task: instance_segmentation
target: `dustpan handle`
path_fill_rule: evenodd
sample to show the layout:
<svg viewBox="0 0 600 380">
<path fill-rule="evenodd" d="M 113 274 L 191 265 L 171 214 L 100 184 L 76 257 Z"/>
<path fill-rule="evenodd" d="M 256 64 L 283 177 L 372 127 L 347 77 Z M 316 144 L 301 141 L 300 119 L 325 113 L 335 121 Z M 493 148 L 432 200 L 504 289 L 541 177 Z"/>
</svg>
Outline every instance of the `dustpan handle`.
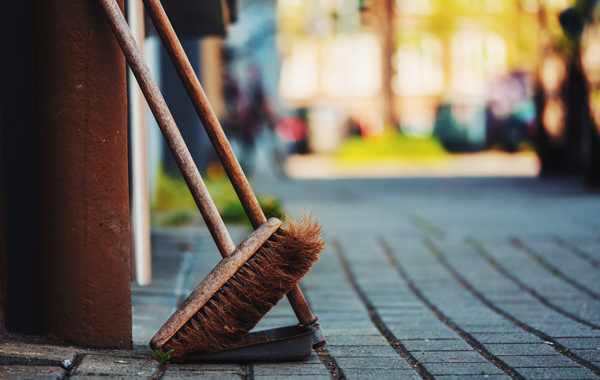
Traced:
<svg viewBox="0 0 600 380">
<path fill-rule="evenodd" d="M 245 175 L 210 104 L 174 30 L 159 0 L 143 0 L 146 9 L 174 65 L 208 135 L 227 173 L 249 219 L 255 229 L 262 225 L 266 220 L 265 216 Z M 312 313 L 300 289 L 297 285 L 287 296 L 300 323 L 307 326 L 315 323 L 316 319 Z"/>
<path fill-rule="evenodd" d="M 142 54 L 126 22 L 122 13 L 115 0 L 98 0 L 102 7 L 112 29 L 155 118 L 192 194 L 195 201 L 223 258 L 235 250 L 235 246 L 197 168 L 153 77 L 143 58 Z"/>
</svg>

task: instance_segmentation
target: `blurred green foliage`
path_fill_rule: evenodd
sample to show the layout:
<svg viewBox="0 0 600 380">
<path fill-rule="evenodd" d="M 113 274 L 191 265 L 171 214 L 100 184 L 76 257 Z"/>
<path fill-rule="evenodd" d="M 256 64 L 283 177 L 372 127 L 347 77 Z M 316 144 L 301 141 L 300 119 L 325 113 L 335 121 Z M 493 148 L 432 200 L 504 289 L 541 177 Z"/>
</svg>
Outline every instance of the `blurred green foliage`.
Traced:
<svg viewBox="0 0 600 380">
<path fill-rule="evenodd" d="M 246 224 L 246 225 L 251 226 L 251 225 L 240 202 L 238 201 L 232 201 L 225 204 L 223 208 L 220 212 L 223 218 L 226 222 Z M 276 217 L 283 220 L 284 214 L 280 201 L 274 197 L 269 197 L 267 198 L 259 198 L 259 202 L 264 213 L 267 219 L 272 217 Z"/>
<path fill-rule="evenodd" d="M 195 208 L 195 203 L 184 180 L 181 176 L 175 177 L 167 173 L 163 168 L 158 168 L 156 190 L 151 204 L 153 212 L 164 212 L 180 210 L 189 210 Z"/>
<path fill-rule="evenodd" d="M 193 223 L 199 215 L 195 202 L 182 176 L 174 176 L 159 168 L 156 191 L 151 203 L 152 223 L 154 227 L 173 227 L 187 225 Z M 245 224 L 250 227 L 250 223 L 240 202 L 231 184 L 226 176 L 222 175 L 215 178 L 204 177 L 204 181 L 221 216 L 225 222 Z M 267 218 L 274 217 L 283 218 L 284 214 L 281 203 L 276 197 L 264 197 L 256 196 Z"/>
</svg>

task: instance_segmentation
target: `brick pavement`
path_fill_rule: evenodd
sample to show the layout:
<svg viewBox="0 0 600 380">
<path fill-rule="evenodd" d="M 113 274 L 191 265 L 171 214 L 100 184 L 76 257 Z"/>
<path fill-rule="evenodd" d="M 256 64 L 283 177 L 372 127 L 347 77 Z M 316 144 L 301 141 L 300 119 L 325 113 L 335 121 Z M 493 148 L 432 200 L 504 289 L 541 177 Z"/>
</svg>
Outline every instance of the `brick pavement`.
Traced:
<svg viewBox="0 0 600 380">
<path fill-rule="evenodd" d="M 156 231 L 153 236 L 155 278 L 151 287 L 132 287 L 134 307 L 134 340 L 140 346 L 133 351 L 105 351 L 49 346 L 36 342 L 23 347 L 22 342 L 6 340 L 0 347 L 1 378 L 26 379 L 34 373 L 42 378 L 151 378 L 174 379 L 188 378 L 227 379 L 480 379 L 600 379 L 600 196 L 584 192 L 574 180 L 541 181 L 531 178 L 481 179 L 428 179 L 325 181 L 259 181 L 256 186 L 260 193 L 275 193 L 297 214 L 301 207 L 313 211 L 325 228 L 327 245 L 321 259 L 302 282 L 303 291 L 324 328 L 329 344 L 300 363 L 169 365 L 162 369 L 151 358 L 146 343 L 172 311 L 218 260 L 218 254 L 205 230 L 197 228 Z M 283 301 L 260 323 L 259 328 L 271 328 L 295 323 L 288 301 Z M 69 370 L 60 368 L 61 358 L 69 358 L 76 364 Z M 237 227 L 232 233 L 238 242 L 246 233 Z"/>
</svg>

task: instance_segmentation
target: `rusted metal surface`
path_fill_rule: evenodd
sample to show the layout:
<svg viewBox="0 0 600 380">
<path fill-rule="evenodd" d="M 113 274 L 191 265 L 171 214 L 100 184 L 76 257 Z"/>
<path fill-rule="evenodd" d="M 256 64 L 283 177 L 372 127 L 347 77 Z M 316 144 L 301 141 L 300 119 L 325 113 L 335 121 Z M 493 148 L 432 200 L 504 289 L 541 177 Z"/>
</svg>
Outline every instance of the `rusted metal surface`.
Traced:
<svg viewBox="0 0 600 380">
<path fill-rule="evenodd" d="M 265 222 L 266 218 L 244 173 L 236 157 L 196 75 L 159 1 L 155 0 L 143 0 L 145 6 L 168 53 L 171 58 L 189 96 L 226 171 L 239 198 L 255 230 Z M 297 285 L 288 295 L 292 307 L 301 324 L 308 325 L 315 323 L 316 319 L 312 313 L 300 289 Z"/>
<path fill-rule="evenodd" d="M 224 224 L 200 174 L 153 77 L 134 39 L 121 11 L 114 0 L 98 0 L 132 70 L 167 143 L 201 213 L 214 240 L 222 256 L 226 257 L 234 250 L 235 246 Z"/>
<path fill-rule="evenodd" d="M 130 276 L 130 239 L 128 187 L 126 69 L 125 62 L 97 3 L 93 1 L 55 0 L 35 2 L 35 42 L 36 132 L 38 172 L 39 234 L 42 304 L 42 330 L 62 340 L 86 346 L 128 348 L 132 346 Z"/>
</svg>

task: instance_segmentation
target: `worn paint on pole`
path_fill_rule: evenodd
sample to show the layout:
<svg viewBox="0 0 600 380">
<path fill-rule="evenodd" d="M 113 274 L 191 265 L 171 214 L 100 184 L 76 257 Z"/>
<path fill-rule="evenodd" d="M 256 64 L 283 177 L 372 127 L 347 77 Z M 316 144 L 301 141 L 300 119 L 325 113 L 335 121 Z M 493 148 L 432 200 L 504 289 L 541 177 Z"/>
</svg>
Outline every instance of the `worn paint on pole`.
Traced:
<svg viewBox="0 0 600 380">
<path fill-rule="evenodd" d="M 130 279 L 130 241 L 127 156 L 127 105 L 125 60 L 98 3 L 94 1 L 63 0 L 41 1 L 35 3 L 35 33 L 36 133 L 38 166 L 39 238 L 41 273 L 42 331 L 65 341 L 87 346 L 128 348 L 132 346 Z M 124 0 L 119 0 L 119 7 L 123 7 Z"/>
</svg>

